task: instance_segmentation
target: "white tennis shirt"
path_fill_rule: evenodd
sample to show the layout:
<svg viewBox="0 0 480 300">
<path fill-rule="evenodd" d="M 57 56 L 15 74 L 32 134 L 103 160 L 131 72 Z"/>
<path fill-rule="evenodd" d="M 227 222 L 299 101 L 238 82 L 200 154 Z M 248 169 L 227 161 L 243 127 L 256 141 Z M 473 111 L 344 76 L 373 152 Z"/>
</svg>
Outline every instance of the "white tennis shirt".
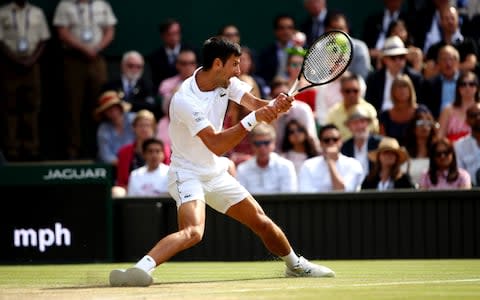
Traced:
<svg viewBox="0 0 480 300">
<path fill-rule="evenodd" d="M 223 123 L 229 99 L 239 103 L 243 95 L 247 92 L 251 90 L 251 86 L 235 77 L 231 78 L 228 88 L 217 88 L 212 91 L 204 92 L 200 90 L 195 79 L 197 73 L 201 68 L 195 71 L 193 75 L 185 80 L 173 97 L 169 109 L 170 118 L 169 133 L 172 144 L 172 154 L 170 168 L 170 172 L 177 172 L 181 170 L 197 176 L 201 176 L 206 178 L 214 176 L 226 168 L 225 161 L 219 160 L 218 156 L 211 152 L 197 135 L 201 130 L 209 126 L 213 127 L 215 131 L 221 131 L 223 128 Z"/>
</svg>

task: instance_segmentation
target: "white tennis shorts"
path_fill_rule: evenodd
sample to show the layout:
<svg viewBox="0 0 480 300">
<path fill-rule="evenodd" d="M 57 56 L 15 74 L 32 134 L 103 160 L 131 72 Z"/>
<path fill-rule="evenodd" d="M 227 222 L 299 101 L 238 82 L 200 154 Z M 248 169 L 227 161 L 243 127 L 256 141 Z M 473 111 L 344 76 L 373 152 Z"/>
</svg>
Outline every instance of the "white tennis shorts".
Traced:
<svg viewBox="0 0 480 300">
<path fill-rule="evenodd" d="M 181 172 L 170 172 L 168 188 L 170 194 L 177 204 L 177 208 L 184 203 L 195 200 L 199 200 L 203 201 L 208 205 L 219 212 L 224 213 L 232 206 L 246 198 L 250 193 L 233 177 L 226 171 L 224 171 L 217 176 L 207 179 L 199 178 L 190 174 L 184 174 Z"/>
</svg>

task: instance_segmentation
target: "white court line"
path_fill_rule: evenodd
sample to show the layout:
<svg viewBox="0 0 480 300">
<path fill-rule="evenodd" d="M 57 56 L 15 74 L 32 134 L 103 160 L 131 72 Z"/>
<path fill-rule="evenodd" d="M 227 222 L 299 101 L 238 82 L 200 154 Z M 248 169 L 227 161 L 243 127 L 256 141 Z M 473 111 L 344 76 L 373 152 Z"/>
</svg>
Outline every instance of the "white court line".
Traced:
<svg viewBox="0 0 480 300">
<path fill-rule="evenodd" d="M 460 279 L 442 280 L 420 281 L 406 281 L 390 282 L 372 283 L 356 284 L 350 285 L 355 287 L 370 286 L 379 286 L 400 285 L 405 285 L 426 284 L 436 284 L 449 283 L 470 282 L 476 282 L 480 281 L 480 278 L 474 278 L 470 279 Z"/>
</svg>

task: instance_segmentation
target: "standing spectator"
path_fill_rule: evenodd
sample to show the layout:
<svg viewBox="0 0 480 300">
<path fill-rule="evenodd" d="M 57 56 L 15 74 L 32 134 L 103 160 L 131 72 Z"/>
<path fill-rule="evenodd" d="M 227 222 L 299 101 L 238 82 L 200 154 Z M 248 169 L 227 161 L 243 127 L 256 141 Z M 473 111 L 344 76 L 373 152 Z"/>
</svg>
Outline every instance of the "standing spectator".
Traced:
<svg viewBox="0 0 480 300">
<path fill-rule="evenodd" d="M 424 62 L 424 54 L 421 48 L 417 47 L 414 42 L 412 33 L 411 33 L 410 29 L 405 21 L 399 18 L 398 20 L 391 22 L 389 27 L 387 31 L 387 38 L 393 36 L 398 36 L 403 42 L 408 51 L 407 56 L 406 54 L 407 65 L 420 74 L 423 74 Z M 381 68 L 383 64 L 379 63 L 376 67 Z M 379 59 L 378 62 L 382 62 Z"/>
<path fill-rule="evenodd" d="M 432 190 L 435 189 L 471 189 L 471 179 L 469 173 L 465 170 L 457 166 L 456 154 L 452 143 L 445 137 L 434 142 L 430 151 L 429 164 L 429 169 L 423 173 L 420 182 L 420 188 Z"/>
<path fill-rule="evenodd" d="M 467 109 L 466 115 L 467 123 L 471 128 L 471 133 L 457 141 L 454 145 L 458 167 L 467 170 L 470 175 L 473 185 L 480 186 L 480 103 L 477 102 Z"/>
<path fill-rule="evenodd" d="M 256 70 L 257 66 L 255 61 L 255 55 L 251 49 L 245 46 L 242 46 L 242 53 L 240 63 L 241 74 L 247 75 L 251 76 L 254 80 L 259 89 L 260 94 L 262 98 L 266 98 L 270 92 L 270 88 L 265 79 L 260 76 L 256 74 Z"/>
<path fill-rule="evenodd" d="M 44 50 L 46 41 L 50 38 L 50 34 L 45 16 L 41 8 L 33 5 L 24 0 L 16 0 L 0 7 L 0 131 L 0 147 L 5 149 L 7 159 L 11 161 L 24 160 L 40 159 L 39 121 L 39 115 L 41 103 L 41 81 L 39 60 Z"/>
<path fill-rule="evenodd" d="M 168 193 L 168 178 L 167 174 L 170 166 L 164 164 L 164 146 L 162 141 L 155 138 L 149 138 L 142 143 L 142 151 L 145 161 L 145 165 L 133 170 L 130 174 L 128 182 L 127 195 L 130 196 L 157 196 Z"/>
<path fill-rule="evenodd" d="M 376 62 L 381 59 L 385 41 L 388 37 L 387 31 L 390 24 L 400 19 L 407 20 L 407 14 L 402 8 L 403 0 L 384 0 L 382 11 L 376 12 L 366 17 L 364 23 L 362 40 L 367 44 L 373 65 L 376 66 Z"/>
<path fill-rule="evenodd" d="M 370 71 L 371 67 L 371 61 L 369 51 L 367 46 L 365 42 L 359 39 L 353 37 L 351 38 L 353 45 L 353 57 L 351 62 L 348 68 L 348 70 L 360 76 L 365 80 Z M 326 17 L 325 22 L 325 27 L 326 31 L 337 30 L 344 31 L 342 32 L 350 33 L 350 26 L 346 15 L 340 12 L 329 12 Z"/>
<path fill-rule="evenodd" d="M 242 44 L 240 43 L 241 37 L 240 32 L 237 26 L 233 24 L 228 24 L 224 25 L 219 29 L 217 34 L 231 41 L 240 45 Z"/>
<path fill-rule="evenodd" d="M 438 135 L 439 124 L 434 119 L 432 114 L 428 108 L 423 105 L 419 105 L 415 111 L 415 115 L 406 130 L 406 136 L 408 137 L 405 142 L 405 146 L 410 158 L 407 170 L 415 185 L 418 186 L 421 175 L 424 171 L 428 169 L 431 145 Z"/>
<path fill-rule="evenodd" d="M 406 129 L 414 117 L 417 106 L 417 98 L 413 84 L 409 77 L 406 75 L 398 75 L 393 81 L 391 88 L 391 96 L 393 107 L 379 114 L 380 134 L 383 135 L 395 138 L 401 145 L 405 144 L 407 138 L 406 133 Z"/>
<path fill-rule="evenodd" d="M 274 17 L 273 26 L 275 39 L 273 43 L 269 44 L 266 48 L 262 50 L 259 56 L 257 74 L 263 78 L 270 84 L 273 78 L 277 76 L 286 76 L 287 56 L 286 49 L 291 48 L 293 45 L 292 39 L 296 31 L 294 18 L 292 16 L 285 14 L 281 14 Z"/>
<path fill-rule="evenodd" d="M 184 80 L 192 75 L 198 65 L 197 57 L 195 51 L 188 49 L 182 49 L 178 55 L 175 65 L 178 73 L 175 75 L 166 79 L 162 80 L 158 89 L 158 93 L 162 100 L 161 108 L 163 115 L 159 120 L 157 126 L 157 137 L 168 147 L 171 145 L 170 138 L 168 131 L 168 126 L 170 122 L 169 113 L 169 107 L 173 94 Z"/>
<path fill-rule="evenodd" d="M 154 87 L 158 87 L 162 80 L 173 76 L 177 74 L 176 66 L 175 63 L 180 50 L 188 48 L 194 50 L 196 49 L 182 41 L 182 30 L 180 22 L 174 19 L 168 19 L 161 23 L 159 27 L 160 35 L 163 45 L 152 53 L 149 57 L 148 61 L 151 68 L 152 78 Z"/>
<path fill-rule="evenodd" d="M 304 8 L 308 14 L 308 18 L 302 23 L 300 30 L 305 33 L 307 37 L 307 46 L 311 45 L 325 30 L 324 26 L 325 18 L 327 14 L 327 0 L 304 0 Z"/>
<path fill-rule="evenodd" d="M 459 53 L 452 45 L 444 45 L 439 51 L 437 59 L 437 63 L 439 74 L 431 78 L 424 81 L 424 86 L 422 90 L 423 96 L 422 102 L 431 110 L 434 117 L 438 119 L 441 111 L 446 107 L 453 102 L 455 98 L 456 82 L 460 74 L 459 65 L 460 58 Z"/>
<path fill-rule="evenodd" d="M 327 113 L 327 123 L 334 123 L 340 132 L 343 141 L 351 137 L 351 133 L 346 126 L 345 122 L 348 116 L 348 112 L 354 107 L 358 106 L 365 110 L 368 114 L 372 121 L 369 126 L 370 131 L 374 133 L 379 133 L 379 126 L 377 116 L 377 112 L 374 106 L 361 97 L 361 89 L 359 76 L 352 73 L 346 73 L 341 78 L 341 92 L 343 97 L 342 101 L 333 106 Z"/>
<path fill-rule="evenodd" d="M 295 119 L 291 119 L 286 125 L 283 140 L 281 144 L 280 152 L 283 157 L 293 162 L 295 167 L 296 173 L 298 176 L 301 166 L 305 160 L 319 155 L 318 148 L 314 140 L 308 133 L 305 127 L 299 121 Z"/>
<path fill-rule="evenodd" d="M 369 152 L 369 157 L 375 164 L 362 184 L 362 189 L 375 189 L 380 191 L 403 188 L 415 188 L 415 187 L 408 173 L 402 171 L 401 168 L 402 164 L 408 160 L 408 155 L 405 149 L 399 145 L 396 139 L 387 137 L 384 137 L 376 150 Z"/>
<path fill-rule="evenodd" d="M 319 136 L 322 149 L 322 155 L 306 160 L 302 166 L 298 177 L 299 187 L 299 192 L 308 193 L 313 193 L 335 191 L 355 191 L 359 190 L 364 177 L 364 171 L 359 161 L 353 158 L 343 155 L 340 151 L 342 144 L 340 133 L 337 127 L 332 124 L 327 124 L 319 130 Z"/>
<path fill-rule="evenodd" d="M 480 102 L 479 95 L 479 82 L 476 74 L 472 72 L 467 72 L 465 73 L 461 73 L 457 80 L 456 86 L 455 99 L 452 104 L 444 108 L 441 113 L 439 119 L 440 128 L 439 133 L 440 137 L 447 137 L 450 141 L 454 142 L 460 138 L 470 133 L 471 128 L 466 122 L 466 110 L 476 102 Z"/>
<path fill-rule="evenodd" d="M 409 76 L 414 86 L 415 92 L 418 94 L 421 89 L 423 80 L 422 75 L 417 72 L 407 65 L 407 55 L 409 51 L 405 46 L 402 40 L 397 36 L 391 36 L 386 39 L 382 54 L 382 60 L 384 67 L 381 69 L 370 73 L 367 79 L 367 88 L 365 97 L 376 109 L 379 114 L 384 111 L 390 109 L 393 105 L 391 97 L 391 86 L 394 79 L 396 77 L 403 74 Z"/>
<path fill-rule="evenodd" d="M 132 142 L 134 139 L 134 133 L 132 125 L 134 114 L 129 112 L 130 107 L 128 103 L 123 102 L 116 91 L 106 91 L 99 97 L 98 106 L 94 112 L 95 119 L 100 122 L 97 131 L 98 159 L 100 162 L 110 164 L 116 167 L 117 163 L 117 155 L 118 151 L 122 146 Z"/>
<path fill-rule="evenodd" d="M 440 24 L 442 36 L 441 40 L 431 46 L 426 54 L 425 61 L 424 76 L 429 79 L 438 73 L 435 61 L 438 55 L 438 52 L 440 48 L 446 45 L 451 45 L 458 50 L 460 57 L 460 62 L 459 67 L 460 71 L 476 71 L 478 58 L 476 41 L 471 38 L 463 35 L 460 29 L 460 26 L 458 13 L 455 7 L 448 7 L 440 10 Z"/>
<path fill-rule="evenodd" d="M 81 0 L 77 1 L 61 0 L 56 7 L 53 20 L 53 24 L 56 28 L 60 40 L 63 44 L 63 67 L 65 111 L 65 122 L 68 142 L 67 149 L 68 159 L 76 159 L 82 155 L 91 156 L 91 152 L 94 148 L 94 141 L 90 140 L 95 130 L 95 123 L 90 117 L 95 103 L 94 99 L 98 99 L 102 86 L 107 82 L 107 69 L 106 62 L 101 53 L 114 39 L 115 26 L 117 22 L 109 3 L 103 0 Z"/>
<path fill-rule="evenodd" d="M 440 12 L 442 9 L 446 9 L 451 6 L 451 0 L 427 0 L 424 6 L 417 11 L 413 18 L 416 22 L 415 38 L 414 38 L 417 45 L 419 47 L 423 50 L 423 53 L 427 53 L 431 45 L 432 45 L 438 42 L 442 39 L 441 33 L 440 20 Z"/>
<path fill-rule="evenodd" d="M 249 140 L 254 150 L 254 156 L 248 160 L 239 164 L 237 168 L 237 180 L 252 193 L 256 194 L 289 193 L 297 191 L 297 179 L 294 164 L 290 161 L 282 157 L 274 152 L 275 148 L 275 140 L 276 136 L 274 127 L 266 123 L 260 123 L 253 129 L 249 135 Z"/>
<path fill-rule="evenodd" d="M 350 130 L 352 137 L 343 142 L 341 150 L 342 154 L 357 159 L 361 164 L 366 175 L 371 168 L 372 163 L 368 157 L 368 152 L 377 149 L 378 146 L 382 138 L 381 136 L 370 132 L 369 126 L 372 120 L 367 111 L 359 107 L 353 107 L 349 113 L 346 121 L 345 122 L 346 127 Z"/>
<path fill-rule="evenodd" d="M 128 51 L 123 54 L 120 67 L 121 73 L 118 77 L 110 80 L 104 85 L 103 90 L 113 90 L 117 91 L 123 100 L 131 104 L 131 112 L 137 112 L 142 109 L 146 109 L 154 113 L 157 119 L 159 118 L 161 113 L 160 108 L 155 99 L 153 86 L 150 78 L 144 75 L 144 65 L 145 65 L 143 56 L 138 51 Z"/>
</svg>

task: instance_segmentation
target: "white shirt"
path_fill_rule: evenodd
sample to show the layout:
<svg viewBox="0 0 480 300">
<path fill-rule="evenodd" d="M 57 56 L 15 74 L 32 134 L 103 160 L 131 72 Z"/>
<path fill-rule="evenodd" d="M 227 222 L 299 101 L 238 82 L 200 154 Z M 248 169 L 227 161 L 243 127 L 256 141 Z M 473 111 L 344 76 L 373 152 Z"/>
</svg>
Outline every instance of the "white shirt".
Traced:
<svg viewBox="0 0 480 300">
<path fill-rule="evenodd" d="M 168 192 L 168 179 L 167 175 L 169 167 L 162 163 L 156 169 L 152 171 L 148 171 L 147 166 L 143 166 L 132 171 L 129 177 L 127 192 L 127 196 L 157 196 Z"/>
<path fill-rule="evenodd" d="M 391 14 L 389 10 L 385 8 L 384 12 L 382 25 L 382 29 L 377 40 L 375 48 L 380 50 L 383 48 L 386 37 L 386 34 L 388 30 L 388 28 L 391 22 L 398 20 L 400 13 L 400 11 L 396 11 Z"/>
<path fill-rule="evenodd" d="M 458 167 L 467 170 L 470 175 L 473 184 L 479 186 L 480 182 L 477 182 L 476 174 L 480 168 L 480 148 L 475 139 L 470 135 L 469 135 L 460 139 L 454 143 L 454 147 L 456 155 Z"/>
<path fill-rule="evenodd" d="M 394 78 L 394 76 L 387 70 L 385 70 L 386 74 L 385 81 L 382 106 L 380 111 L 385 111 L 390 109 L 393 107 L 393 103 L 391 97 L 391 88 Z"/>
<path fill-rule="evenodd" d="M 253 157 L 239 164 L 237 168 L 237 180 L 248 190 L 254 194 L 265 194 L 280 193 L 297 192 L 297 179 L 294 164 L 290 161 L 282 157 L 276 153 L 272 152 L 269 159 L 268 165 L 264 168 L 259 167 L 256 161 L 256 157 Z"/>
<path fill-rule="evenodd" d="M 252 89 L 249 85 L 235 77 L 230 78 L 230 84 L 227 89 L 222 88 L 218 88 L 212 91 L 204 92 L 199 89 L 195 79 L 196 74 L 200 68 L 195 71 L 193 75 L 185 80 L 172 98 L 169 109 L 170 120 L 169 129 L 169 135 L 171 139 L 172 147 L 172 154 L 170 168 L 170 172 L 177 172 L 181 170 L 195 176 L 205 176 L 205 178 L 212 178 L 222 171 L 226 170 L 227 166 L 224 162 L 219 161 L 219 157 L 212 152 L 207 147 L 197 135 L 203 129 L 209 126 L 213 127 L 215 131 L 221 131 L 223 127 L 223 122 L 229 99 L 239 103 L 243 95 Z"/>
<path fill-rule="evenodd" d="M 355 143 L 354 144 L 354 158 L 360 162 L 364 171 L 365 174 L 367 174 L 369 170 L 368 148 L 368 137 L 360 148 L 359 149 Z"/>
<path fill-rule="evenodd" d="M 298 181 L 299 183 L 299 192 L 308 193 L 328 192 L 333 191 L 333 187 L 329 170 L 326 162 L 323 156 L 316 156 L 305 161 L 301 168 Z M 336 166 L 339 173 L 343 178 L 345 186 L 345 191 L 359 191 L 364 177 L 364 172 L 360 163 L 360 162 L 355 159 L 339 153 L 339 157 L 336 162 Z"/>
</svg>

